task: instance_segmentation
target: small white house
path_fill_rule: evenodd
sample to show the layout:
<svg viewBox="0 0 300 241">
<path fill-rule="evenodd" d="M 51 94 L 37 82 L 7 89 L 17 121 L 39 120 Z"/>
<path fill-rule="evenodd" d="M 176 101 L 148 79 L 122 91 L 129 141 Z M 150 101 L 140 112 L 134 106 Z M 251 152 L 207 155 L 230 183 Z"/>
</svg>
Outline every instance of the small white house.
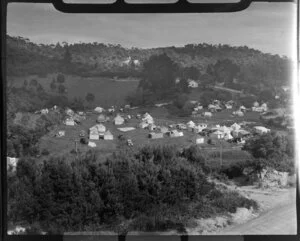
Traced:
<svg viewBox="0 0 300 241">
<path fill-rule="evenodd" d="M 199 84 L 194 80 L 189 79 L 188 82 L 188 87 L 191 88 L 198 88 Z"/>
<path fill-rule="evenodd" d="M 124 124 L 125 121 L 124 118 L 119 115 L 117 115 L 114 119 L 114 124 L 116 125 L 120 125 Z"/>
<path fill-rule="evenodd" d="M 96 127 L 93 127 L 89 129 L 89 139 L 92 140 L 99 140 L 99 133 Z"/>
<path fill-rule="evenodd" d="M 68 118 L 65 120 L 65 124 L 68 126 L 74 126 L 75 124 L 75 122 L 73 118 Z"/>
<path fill-rule="evenodd" d="M 17 162 L 18 164 L 19 159 L 14 157 L 7 157 L 7 168 L 11 166 L 14 172 L 15 169 L 16 171 Z"/>
</svg>

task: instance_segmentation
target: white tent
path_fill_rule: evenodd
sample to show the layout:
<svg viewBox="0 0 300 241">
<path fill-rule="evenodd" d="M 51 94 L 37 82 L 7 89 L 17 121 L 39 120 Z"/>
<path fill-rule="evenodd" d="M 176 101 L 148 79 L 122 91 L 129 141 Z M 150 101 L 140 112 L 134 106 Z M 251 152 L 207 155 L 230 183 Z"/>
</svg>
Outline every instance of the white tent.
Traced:
<svg viewBox="0 0 300 241">
<path fill-rule="evenodd" d="M 99 113 L 101 113 L 105 110 L 101 107 L 97 107 L 93 110 Z"/>
<path fill-rule="evenodd" d="M 225 133 L 224 138 L 225 140 L 229 140 L 233 139 L 233 136 L 229 133 Z"/>
<path fill-rule="evenodd" d="M 231 125 L 231 129 L 234 130 L 238 130 L 242 127 L 236 123 L 235 123 Z"/>
<path fill-rule="evenodd" d="M 204 114 L 204 117 L 212 117 L 212 113 L 210 112 L 204 112 L 203 116 Z"/>
<path fill-rule="evenodd" d="M 124 124 L 125 121 L 124 118 L 119 115 L 117 115 L 114 119 L 114 124 L 116 125 L 120 125 Z"/>
<path fill-rule="evenodd" d="M 154 122 L 153 118 L 149 113 L 145 113 L 143 116 L 142 120 L 144 120 L 142 121 L 148 124 L 153 124 Z"/>
<path fill-rule="evenodd" d="M 193 121 L 189 121 L 188 123 L 187 121 L 187 127 L 191 128 L 195 126 L 195 123 Z"/>
<path fill-rule="evenodd" d="M 266 128 L 262 126 L 255 126 L 254 128 L 256 133 L 261 134 L 267 133 L 270 132 L 270 129 Z"/>
<path fill-rule="evenodd" d="M 97 146 L 96 143 L 92 142 L 90 142 L 89 141 L 88 146 L 93 148 Z"/>
</svg>

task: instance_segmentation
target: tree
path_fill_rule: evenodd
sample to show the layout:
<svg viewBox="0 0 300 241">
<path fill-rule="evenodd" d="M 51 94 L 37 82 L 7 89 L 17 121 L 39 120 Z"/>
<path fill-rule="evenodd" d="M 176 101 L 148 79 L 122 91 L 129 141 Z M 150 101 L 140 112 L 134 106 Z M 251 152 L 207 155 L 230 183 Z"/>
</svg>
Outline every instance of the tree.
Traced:
<svg viewBox="0 0 300 241">
<path fill-rule="evenodd" d="M 234 78 L 236 78 L 238 75 L 240 71 L 240 70 L 239 66 L 234 63 L 230 60 L 229 59 L 225 59 L 223 60 L 218 60 L 214 66 L 210 66 L 209 73 L 207 74 L 211 74 L 214 77 L 215 81 L 220 82 L 225 82 L 225 85 L 230 84 L 233 82 Z"/>
<path fill-rule="evenodd" d="M 62 74 L 58 74 L 57 78 L 57 82 L 61 84 L 63 84 L 65 81 L 65 76 Z"/>
<path fill-rule="evenodd" d="M 256 97 L 254 96 L 249 95 L 247 96 L 241 97 L 239 98 L 239 102 L 247 108 L 251 108 L 252 107 L 254 102 L 256 101 Z"/>
<path fill-rule="evenodd" d="M 85 98 L 85 99 L 90 105 L 93 101 L 94 103 L 95 98 L 94 94 L 90 93 L 87 93 L 86 97 Z"/>
<path fill-rule="evenodd" d="M 176 98 L 175 98 L 173 103 L 177 108 L 182 109 L 185 105 L 188 99 L 188 96 L 185 94 L 179 94 L 181 95 L 177 95 Z"/>
<path fill-rule="evenodd" d="M 64 94 L 66 91 L 66 89 L 64 85 L 60 84 L 58 87 L 58 93 L 60 94 Z"/>
<path fill-rule="evenodd" d="M 144 68 L 142 74 L 142 78 L 140 82 L 139 87 L 145 90 L 150 90 L 158 98 L 163 98 L 171 94 L 174 94 L 175 90 L 175 80 L 177 76 L 178 68 L 177 64 L 170 59 L 165 53 L 160 55 L 154 55 L 150 57 L 148 61 L 144 62 Z"/>
<path fill-rule="evenodd" d="M 70 108 L 76 111 L 80 110 L 84 110 L 84 102 L 82 98 L 78 97 L 74 97 L 73 102 L 70 103 Z"/>
<path fill-rule="evenodd" d="M 55 79 L 54 78 L 50 84 L 50 89 L 53 91 L 55 91 L 57 87 L 55 83 Z"/>
<path fill-rule="evenodd" d="M 198 80 L 199 76 L 200 76 L 200 72 L 199 69 L 195 68 L 197 67 L 192 66 L 190 67 L 184 68 L 183 71 L 183 77 L 187 79 Z"/>
</svg>

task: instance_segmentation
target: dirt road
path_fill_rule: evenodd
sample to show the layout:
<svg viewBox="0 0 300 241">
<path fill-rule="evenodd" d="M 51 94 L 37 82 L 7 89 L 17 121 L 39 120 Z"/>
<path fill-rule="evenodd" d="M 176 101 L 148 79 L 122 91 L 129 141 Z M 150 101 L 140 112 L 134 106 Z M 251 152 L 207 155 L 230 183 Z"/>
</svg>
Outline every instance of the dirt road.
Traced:
<svg viewBox="0 0 300 241">
<path fill-rule="evenodd" d="M 248 221 L 248 222 L 242 224 L 230 226 L 226 228 L 221 231 L 222 234 L 237 235 L 244 234 L 242 235 L 250 234 L 248 235 L 256 234 L 260 235 L 269 234 L 279 235 L 288 234 L 297 234 L 296 202 L 296 193 L 295 189 L 290 189 L 283 192 L 279 195 L 270 194 L 265 196 L 264 200 L 262 200 L 257 196 L 253 196 L 260 200 L 257 201 L 264 201 L 265 206 L 264 210 L 258 217 Z"/>
</svg>

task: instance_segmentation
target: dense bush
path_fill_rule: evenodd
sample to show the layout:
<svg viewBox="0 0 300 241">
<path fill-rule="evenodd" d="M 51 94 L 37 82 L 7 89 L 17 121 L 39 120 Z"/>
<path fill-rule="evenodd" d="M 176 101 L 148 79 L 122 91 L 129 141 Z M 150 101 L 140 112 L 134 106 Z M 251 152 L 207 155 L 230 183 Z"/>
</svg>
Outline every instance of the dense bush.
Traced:
<svg viewBox="0 0 300 241">
<path fill-rule="evenodd" d="M 243 148 L 245 150 L 252 154 L 254 158 L 259 159 L 262 167 L 271 167 L 279 171 L 286 171 L 292 173 L 294 172 L 295 161 L 294 160 L 294 136 L 286 136 L 280 135 L 274 132 L 272 132 L 259 136 L 255 136 L 251 139 L 247 140 Z"/>
<path fill-rule="evenodd" d="M 23 159 L 18 163 L 16 176 L 10 178 L 9 193 L 9 220 L 13 222 L 27 221 L 29 225 L 38 223 L 42 229 L 51 232 L 98 230 L 105 224 L 122 233 L 129 229 L 148 231 L 174 229 L 184 232 L 184 227 L 191 217 L 202 216 L 209 216 L 209 214 L 200 214 L 205 210 L 198 205 L 205 203 L 208 209 L 214 211 L 210 214 L 228 211 L 234 211 L 236 207 L 250 205 L 239 196 L 228 194 L 221 195 L 224 200 L 234 202 L 230 204 L 218 199 L 211 201 L 212 196 L 219 197 L 211 191 L 215 190 L 215 184 L 208 182 L 201 168 L 197 168 L 171 146 L 145 147 L 136 152 L 127 148 L 115 153 L 104 162 L 98 163 L 94 152 L 90 152 L 76 160 L 69 162 L 63 159 L 54 158 L 38 166 L 35 160 Z"/>
</svg>

